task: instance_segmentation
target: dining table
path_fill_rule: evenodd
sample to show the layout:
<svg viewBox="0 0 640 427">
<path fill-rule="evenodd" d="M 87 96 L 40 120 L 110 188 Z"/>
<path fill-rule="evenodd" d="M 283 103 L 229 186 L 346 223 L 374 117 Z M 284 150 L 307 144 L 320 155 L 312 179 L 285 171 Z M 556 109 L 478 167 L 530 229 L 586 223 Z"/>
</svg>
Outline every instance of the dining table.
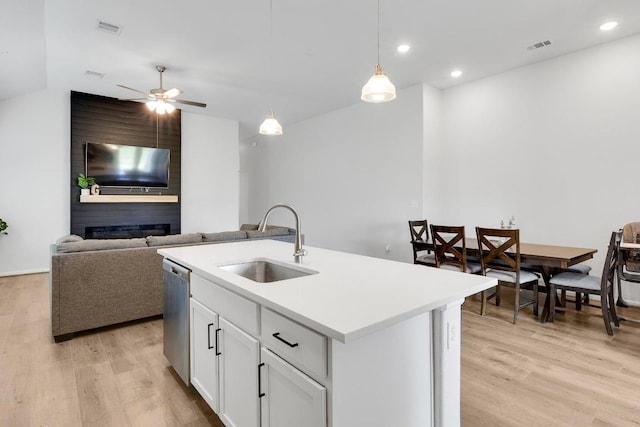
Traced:
<svg viewBox="0 0 640 427">
<path fill-rule="evenodd" d="M 527 264 L 527 268 L 531 268 L 540 273 L 544 281 L 547 293 L 543 310 L 540 320 L 543 322 L 553 322 L 553 316 L 550 309 L 549 281 L 552 275 L 565 269 L 593 258 L 594 254 L 597 253 L 597 249 L 521 242 L 520 245 L 520 256 L 522 264 Z M 473 238 L 465 238 L 465 242 L 467 255 L 470 259 L 479 258 L 479 248 L 477 239 Z M 434 243 L 430 240 L 426 241 L 422 240 L 420 241 L 414 240 L 410 243 L 415 246 L 417 250 L 434 250 Z"/>
</svg>

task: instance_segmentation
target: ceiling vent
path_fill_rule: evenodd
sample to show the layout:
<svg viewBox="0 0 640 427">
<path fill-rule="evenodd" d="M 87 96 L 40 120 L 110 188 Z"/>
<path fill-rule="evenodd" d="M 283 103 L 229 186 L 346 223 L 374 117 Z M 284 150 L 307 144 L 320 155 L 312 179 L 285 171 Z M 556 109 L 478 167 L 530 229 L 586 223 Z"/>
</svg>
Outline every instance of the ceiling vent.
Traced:
<svg viewBox="0 0 640 427">
<path fill-rule="evenodd" d="M 527 50 L 533 50 L 543 48 L 548 46 L 551 45 L 552 42 L 549 40 L 545 40 L 531 45 L 527 47 Z"/>
<path fill-rule="evenodd" d="M 85 73 L 85 75 L 93 77 L 97 77 L 102 79 L 104 77 L 105 73 L 97 72 L 96 71 L 86 70 Z"/>
<path fill-rule="evenodd" d="M 111 34 L 118 35 L 121 33 L 122 27 L 99 19 L 97 21 L 97 29 Z"/>
</svg>

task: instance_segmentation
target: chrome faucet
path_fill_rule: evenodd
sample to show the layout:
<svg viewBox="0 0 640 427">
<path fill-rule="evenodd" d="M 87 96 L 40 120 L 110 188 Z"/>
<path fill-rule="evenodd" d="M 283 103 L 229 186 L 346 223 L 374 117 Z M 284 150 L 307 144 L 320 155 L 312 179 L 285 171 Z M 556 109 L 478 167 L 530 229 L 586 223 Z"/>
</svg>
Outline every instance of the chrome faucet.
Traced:
<svg viewBox="0 0 640 427">
<path fill-rule="evenodd" d="M 285 208 L 292 212 L 295 218 L 296 226 L 296 230 L 294 246 L 294 258 L 296 263 L 302 263 L 302 256 L 306 255 L 307 251 L 302 248 L 301 237 L 301 228 L 300 223 L 299 216 L 295 209 L 289 205 L 285 204 L 276 204 L 269 209 L 266 213 L 258 228 L 258 231 L 264 232 L 266 229 L 268 219 L 271 212 L 276 208 Z"/>
</svg>

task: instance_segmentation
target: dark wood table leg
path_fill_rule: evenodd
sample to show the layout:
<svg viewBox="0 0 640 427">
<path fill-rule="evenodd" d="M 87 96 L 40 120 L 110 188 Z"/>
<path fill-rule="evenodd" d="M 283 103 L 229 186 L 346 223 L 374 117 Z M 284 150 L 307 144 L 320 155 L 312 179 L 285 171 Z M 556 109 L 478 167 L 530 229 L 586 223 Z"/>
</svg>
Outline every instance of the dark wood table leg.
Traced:
<svg viewBox="0 0 640 427">
<path fill-rule="evenodd" d="M 540 317 L 540 322 L 544 323 L 548 321 L 550 317 L 549 315 L 550 311 L 550 296 L 551 296 L 549 280 L 550 280 L 551 274 L 549 267 L 541 267 L 540 271 L 542 275 L 546 290 L 546 294 L 545 301 L 542 313 Z"/>
</svg>

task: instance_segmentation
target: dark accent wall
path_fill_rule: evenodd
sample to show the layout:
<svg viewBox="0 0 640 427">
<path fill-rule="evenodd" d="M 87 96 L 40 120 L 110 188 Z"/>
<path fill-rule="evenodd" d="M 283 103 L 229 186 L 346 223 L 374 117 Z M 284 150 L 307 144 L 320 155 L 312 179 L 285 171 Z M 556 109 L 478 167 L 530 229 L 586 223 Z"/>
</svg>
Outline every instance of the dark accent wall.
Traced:
<svg viewBox="0 0 640 427">
<path fill-rule="evenodd" d="M 148 110 L 145 104 L 71 91 L 71 129 L 70 212 L 70 233 L 85 237 L 85 226 L 107 226 L 161 224 L 170 224 L 170 234 L 181 233 L 181 200 L 181 111 L 176 109 L 172 114 L 159 115 Z M 123 188 L 101 187 L 101 194 L 146 194 L 179 195 L 179 203 L 80 203 L 80 189 L 77 185 L 77 177 L 79 173 L 85 173 L 85 142 L 108 143 L 170 149 L 170 181 L 168 189 L 151 189 L 147 192 L 139 188 Z"/>
</svg>

